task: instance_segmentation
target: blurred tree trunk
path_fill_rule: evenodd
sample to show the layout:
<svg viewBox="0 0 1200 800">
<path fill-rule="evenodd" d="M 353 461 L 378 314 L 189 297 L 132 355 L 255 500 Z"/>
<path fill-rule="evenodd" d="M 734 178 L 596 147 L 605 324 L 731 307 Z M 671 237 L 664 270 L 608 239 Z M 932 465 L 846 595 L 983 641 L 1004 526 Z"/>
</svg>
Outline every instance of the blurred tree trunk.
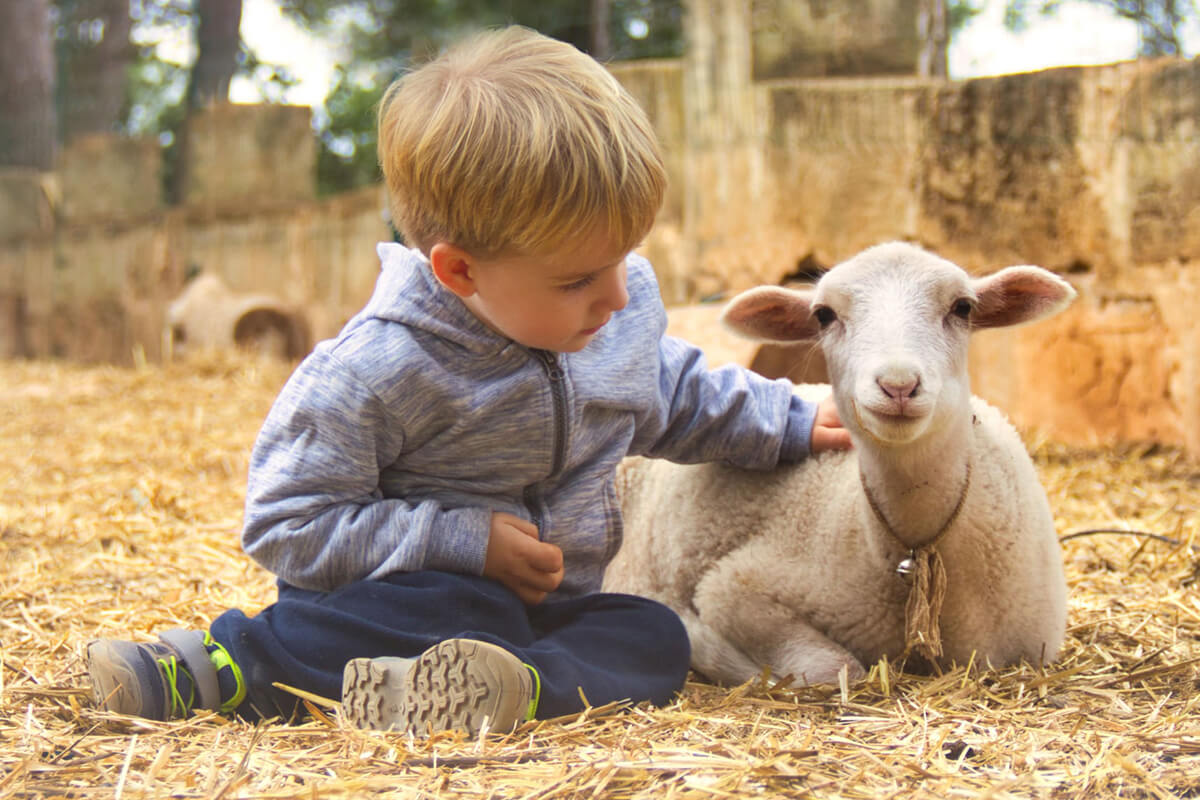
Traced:
<svg viewBox="0 0 1200 800">
<path fill-rule="evenodd" d="M 610 0 L 590 0 L 590 19 L 591 39 L 590 54 L 596 59 L 603 62 L 609 60 L 612 55 L 612 48 L 609 28 L 610 20 Z"/>
<path fill-rule="evenodd" d="M 180 203 L 185 202 L 190 179 L 188 163 L 189 155 L 188 118 L 197 110 L 215 103 L 227 101 L 231 81 L 237 69 L 241 43 L 240 26 L 242 11 L 242 0 L 195 0 L 197 57 L 190 74 L 185 100 L 185 113 L 182 125 L 176 134 L 175 144 L 168 156 L 170 175 L 168 179 L 167 194 L 169 202 Z"/>
<path fill-rule="evenodd" d="M 53 168 L 57 150 L 57 123 L 54 102 L 55 67 L 48 0 L 3 0 L 0 4 L 0 166 L 23 166 L 46 170 Z"/>
<path fill-rule="evenodd" d="M 227 100 L 231 81 L 237 69 L 240 49 L 240 24 L 242 13 L 242 0 L 196 0 L 195 7 L 198 18 L 196 32 L 197 58 L 192 70 L 187 94 L 189 111 L 213 103 Z"/>
<path fill-rule="evenodd" d="M 948 73 L 947 57 L 948 39 L 947 0 L 919 0 L 917 23 L 920 46 L 918 61 L 918 74 L 924 77 L 946 77 Z"/>
<path fill-rule="evenodd" d="M 58 0 L 60 18 L 59 109 L 64 142 L 83 133 L 115 131 L 119 128 L 127 100 L 128 72 L 133 62 L 134 50 L 130 42 L 131 22 L 129 0 Z"/>
</svg>

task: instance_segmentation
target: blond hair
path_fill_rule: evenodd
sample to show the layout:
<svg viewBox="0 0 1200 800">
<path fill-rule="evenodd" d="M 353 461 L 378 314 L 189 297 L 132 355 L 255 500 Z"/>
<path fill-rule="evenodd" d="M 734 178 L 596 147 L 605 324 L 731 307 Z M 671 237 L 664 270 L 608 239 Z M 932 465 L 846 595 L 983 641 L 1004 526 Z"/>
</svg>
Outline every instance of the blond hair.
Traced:
<svg viewBox="0 0 1200 800">
<path fill-rule="evenodd" d="M 601 229 L 615 245 L 630 250 L 647 234 L 662 203 L 667 178 L 655 135 L 643 110 L 604 67 L 572 46 L 519 26 L 477 34 L 391 84 L 382 101 L 379 118 L 379 158 L 387 184 L 393 220 L 409 244 L 427 251 L 437 241 L 447 241 L 477 255 L 546 252 Z"/>
</svg>

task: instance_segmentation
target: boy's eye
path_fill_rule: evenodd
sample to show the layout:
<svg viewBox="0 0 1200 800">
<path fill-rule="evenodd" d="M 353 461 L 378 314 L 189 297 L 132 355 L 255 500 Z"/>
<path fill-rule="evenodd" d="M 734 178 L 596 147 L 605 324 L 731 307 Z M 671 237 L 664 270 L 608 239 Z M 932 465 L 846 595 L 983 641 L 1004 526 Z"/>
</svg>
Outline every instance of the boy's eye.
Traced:
<svg viewBox="0 0 1200 800">
<path fill-rule="evenodd" d="M 594 282 L 596 278 L 595 274 L 589 274 L 577 280 L 559 287 L 561 289 L 565 291 L 569 291 L 581 289 L 586 287 Z"/>
</svg>

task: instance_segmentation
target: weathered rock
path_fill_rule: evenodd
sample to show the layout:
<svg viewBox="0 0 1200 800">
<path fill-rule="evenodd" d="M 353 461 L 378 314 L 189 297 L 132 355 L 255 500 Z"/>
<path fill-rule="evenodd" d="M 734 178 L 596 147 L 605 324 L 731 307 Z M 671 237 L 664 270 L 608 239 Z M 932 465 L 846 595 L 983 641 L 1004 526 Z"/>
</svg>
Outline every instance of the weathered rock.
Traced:
<svg viewBox="0 0 1200 800">
<path fill-rule="evenodd" d="M 917 71 L 920 44 L 916 23 L 918 0 L 757 0 L 753 4 L 753 74 L 756 79 L 875 74 L 911 74 Z"/>
<path fill-rule="evenodd" d="M 219 103 L 194 114 L 188 121 L 185 139 L 186 163 L 183 202 L 191 211 L 211 215 L 234 215 L 290 208 L 315 198 L 316 141 L 311 128 L 311 110 L 306 107 L 277 105 L 242 105 Z"/>
<path fill-rule="evenodd" d="M 57 193 L 57 177 L 51 173 L 43 173 L 30 169 L 5 167 L 0 169 L 0 243 L 28 237 L 47 235 L 54 230 L 54 212 L 53 203 Z"/>
<path fill-rule="evenodd" d="M 59 165 L 62 196 L 61 213 L 63 222 L 73 225 L 92 224 L 113 224 L 132 225 L 162 211 L 164 206 L 161 148 L 155 139 L 147 137 L 132 138 L 110 134 L 91 134 L 77 137 L 61 150 Z"/>
</svg>

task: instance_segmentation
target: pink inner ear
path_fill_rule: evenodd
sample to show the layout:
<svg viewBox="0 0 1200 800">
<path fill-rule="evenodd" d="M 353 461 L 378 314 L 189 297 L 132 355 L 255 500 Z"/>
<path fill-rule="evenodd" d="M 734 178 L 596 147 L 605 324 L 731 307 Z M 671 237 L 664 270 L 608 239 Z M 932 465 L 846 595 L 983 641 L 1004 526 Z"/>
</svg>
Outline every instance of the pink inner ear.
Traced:
<svg viewBox="0 0 1200 800">
<path fill-rule="evenodd" d="M 980 302 L 971 318 L 973 326 L 979 328 L 1005 327 L 1033 321 L 1057 313 L 1075 296 L 1074 290 L 1065 282 L 1050 273 L 1035 267 L 1016 267 L 1007 269 L 988 277 L 980 279 L 976 285 Z"/>
<path fill-rule="evenodd" d="M 787 342 L 812 338 L 816 332 L 816 326 L 810 318 L 809 298 L 802 293 L 774 287 L 763 287 L 742 294 L 734 298 L 724 312 L 722 318 L 725 324 L 739 334 L 754 338 Z"/>
</svg>

